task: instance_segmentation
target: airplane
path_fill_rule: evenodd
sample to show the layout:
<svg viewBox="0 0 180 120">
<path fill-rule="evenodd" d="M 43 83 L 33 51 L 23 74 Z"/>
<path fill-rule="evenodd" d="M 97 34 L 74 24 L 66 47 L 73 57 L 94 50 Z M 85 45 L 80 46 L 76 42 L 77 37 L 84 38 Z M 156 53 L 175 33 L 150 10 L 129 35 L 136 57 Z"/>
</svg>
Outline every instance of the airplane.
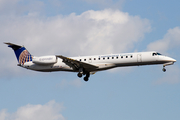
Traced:
<svg viewBox="0 0 180 120">
<path fill-rule="evenodd" d="M 14 51 L 18 61 L 18 66 L 32 70 L 36 71 L 47 72 L 60 71 L 77 72 L 77 75 L 80 79 L 85 74 L 84 81 L 88 81 L 91 74 L 93 74 L 99 71 L 101 71 L 111 69 L 117 67 L 138 66 L 144 65 L 148 65 L 163 64 L 163 69 L 161 69 L 165 72 L 166 71 L 165 66 L 175 64 L 173 63 L 177 61 L 176 60 L 167 56 L 165 56 L 155 51 L 142 52 L 130 53 L 110 54 L 102 55 L 87 56 L 73 57 L 66 57 L 61 55 L 57 55 L 39 56 L 39 57 L 31 55 L 25 47 L 11 43 L 3 43 L 8 45 L 8 47 L 12 48 Z"/>
</svg>

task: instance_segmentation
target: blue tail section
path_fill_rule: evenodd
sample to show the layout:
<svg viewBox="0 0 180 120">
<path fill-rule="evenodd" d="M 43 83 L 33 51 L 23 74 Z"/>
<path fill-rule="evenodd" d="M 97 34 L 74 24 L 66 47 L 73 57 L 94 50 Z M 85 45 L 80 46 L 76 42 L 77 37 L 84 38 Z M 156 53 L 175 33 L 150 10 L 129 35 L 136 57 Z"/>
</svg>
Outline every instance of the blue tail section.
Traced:
<svg viewBox="0 0 180 120">
<path fill-rule="evenodd" d="M 32 57 L 33 58 L 31 54 L 27 51 L 25 47 L 10 43 L 4 43 L 8 45 L 8 47 L 12 48 L 14 51 L 16 56 L 19 63 L 19 64 L 23 65 L 24 63 L 32 61 Z"/>
</svg>

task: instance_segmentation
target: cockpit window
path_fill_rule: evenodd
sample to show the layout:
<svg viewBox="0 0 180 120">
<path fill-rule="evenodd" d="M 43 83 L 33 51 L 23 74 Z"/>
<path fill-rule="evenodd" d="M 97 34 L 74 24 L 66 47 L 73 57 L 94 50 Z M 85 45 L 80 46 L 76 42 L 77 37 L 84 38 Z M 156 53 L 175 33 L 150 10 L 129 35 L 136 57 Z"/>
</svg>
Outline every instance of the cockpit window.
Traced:
<svg viewBox="0 0 180 120">
<path fill-rule="evenodd" d="M 152 53 L 152 56 L 161 55 L 160 53 Z"/>
<path fill-rule="evenodd" d="M 161 55 L 163 54 L 157 53 L 157 55 Z"/>
<path fill-rule="evenodd" d="M 158 55 L 157 54 L 157 53 L 153 53 L 152 56 Z"/>
</svg>

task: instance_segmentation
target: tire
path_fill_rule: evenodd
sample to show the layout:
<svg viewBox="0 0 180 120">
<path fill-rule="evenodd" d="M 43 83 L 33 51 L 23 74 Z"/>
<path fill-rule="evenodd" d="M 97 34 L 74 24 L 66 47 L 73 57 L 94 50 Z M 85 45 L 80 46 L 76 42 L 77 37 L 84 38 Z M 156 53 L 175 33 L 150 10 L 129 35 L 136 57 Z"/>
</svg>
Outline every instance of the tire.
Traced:
<svg viewBox="0 0 180 120">
<path fill-rule="evenodd" d="M 83 74 L 79 73 L 76 75 L 80 78 L 83 76 L 81 75 Z"/>
</svg>

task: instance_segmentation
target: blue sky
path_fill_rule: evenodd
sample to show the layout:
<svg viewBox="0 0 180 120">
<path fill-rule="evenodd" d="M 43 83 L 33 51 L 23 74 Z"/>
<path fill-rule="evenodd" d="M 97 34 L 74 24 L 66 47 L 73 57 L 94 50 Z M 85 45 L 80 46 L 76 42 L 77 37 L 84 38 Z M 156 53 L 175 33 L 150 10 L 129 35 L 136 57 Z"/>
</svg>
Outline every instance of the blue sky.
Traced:
<svg viewBox="0 0 180 120">
<path fill-rule="evenodd" d="M 56 0 L 13 0 L 1 0 L 0 5 L 0 40 L 2 44 L 0 50 L 1 59 L 0 78 L 0 120 L 34 120 L 39 119 L 50 120 L 73 120 L 75 119 L 98 120 L 102 119 L 107 120 L 111 119 L 134 120 L 157 120 L 161 119 L 166 120 L 172 119 L 179 120 L 180 116 L 180 69 L 179 65 L 180 31 L 180 17 L 178 12 L 179 6 L 179 1 L 175 0 L 171 1 L 166 1 L 158 0 L 154 1 L 132 0 L 78 0 L 74 1 Z M 175 64 L 171 66 L 167 66 L 167 72 L 162 73 L 162 65 L 119 68 L 111 70 L 99 72 L 91 76 L 89 81 L 85 82 L 77 77 L 76 73 L 61 72 L 47 73 L 36 72 L 24 69 L 17 66 L 17 61 L 13 51 L 3 44 L 3 42 L 10 42 L 23 45 L 34 55 L 42 55 L 59 54 L 67 56 L 90 55 L 142 51 L 156 50 L 177 60 Z"/>
</svg>

